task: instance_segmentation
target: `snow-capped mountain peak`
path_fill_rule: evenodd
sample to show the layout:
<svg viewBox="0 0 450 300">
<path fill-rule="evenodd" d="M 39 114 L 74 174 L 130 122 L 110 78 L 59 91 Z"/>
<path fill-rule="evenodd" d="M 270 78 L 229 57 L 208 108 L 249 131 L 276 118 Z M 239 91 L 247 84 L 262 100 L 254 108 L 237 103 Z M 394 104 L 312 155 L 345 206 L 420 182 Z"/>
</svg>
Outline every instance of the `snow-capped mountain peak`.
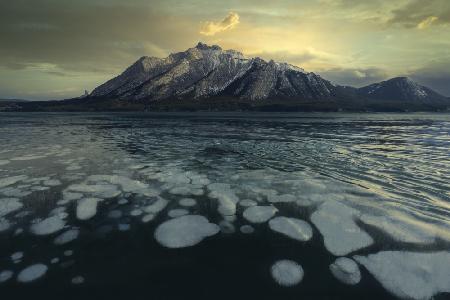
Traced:
<svg viewBox="0 0 450 300">
<path fill-rule="evenodd" d="M 333 98 L 333 85 L 316 74 L 306 72 L 301 68 L 285 63 L 270 61 L 268 62 L 258 57 L 254 58 L 247 58 L 237 50 L 223 50 L 220 46 L 214 45 L 210 46 L 200 42 L 196 46 L 185 51 L 171 54 L 166 58 L 143 57 L 117 77 L 96 88 L 92 93 L 91 97 L 110 97 L 125 99 L 152 101 L 173 98 L 193 98 L 198 99 L 224 96 L 252 100 L 260 100 L 272 98 L 279 98 L 326 99 Z"/>
</svg>

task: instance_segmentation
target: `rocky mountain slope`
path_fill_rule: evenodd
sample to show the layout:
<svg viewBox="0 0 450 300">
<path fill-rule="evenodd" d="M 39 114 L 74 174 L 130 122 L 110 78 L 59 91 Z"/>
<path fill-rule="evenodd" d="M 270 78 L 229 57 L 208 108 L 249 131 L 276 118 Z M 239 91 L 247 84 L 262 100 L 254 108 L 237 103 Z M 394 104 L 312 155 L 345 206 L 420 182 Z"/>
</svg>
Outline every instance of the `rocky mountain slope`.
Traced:
<svg viewBox="0 0 450 300">
<path fill-rule="evenodd" d="M 302 69 L 285 63 L 279 63 L 272 61 L 267 62 L 259 58 L 245 58 L 242 53 L 232 50 L 223 50 L 218 46 L 210 46 L 200 43 L 195 47 L 186 51 L 170 55 L 166 58 L 142 57 L 119 76 L 96 88 L 90 96 L 94 98 L 106 97 L 111 98 L 154 101 L 166 99 L 203 99 L 215 97 L 229 97 L 254 101 L 271 99 L 322 100 L 336 98 L 336 87 L 316 74 L 306 72 Z"/>
<path fill-rule="evenodd" d="M 420 85 L 417 83 L 406 77 L 398 77 L 389 80 L 374 84 L 358 89 L 358 94 L 362 97 L 369 99 L 380 100 L 385 100 L 401 102 L 432 103 L 448 103 L 448 98 L 447 98 L 428 88 Z"/>
</svg>

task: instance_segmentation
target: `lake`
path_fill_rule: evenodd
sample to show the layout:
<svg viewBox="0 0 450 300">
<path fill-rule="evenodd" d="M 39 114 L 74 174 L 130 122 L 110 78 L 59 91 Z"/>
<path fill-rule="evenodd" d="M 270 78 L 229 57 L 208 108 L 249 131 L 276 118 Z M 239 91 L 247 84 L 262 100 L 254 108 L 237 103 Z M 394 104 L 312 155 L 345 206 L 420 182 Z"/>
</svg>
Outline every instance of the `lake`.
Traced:
<svg viewBox="0 0 450 300">
<path fill-rule="evenodd" d="M 424 299 L 450 299 L 450 114 L 202 113 L 0 113 L 0 293 L 4 299 L 155 299 L 389 299 L 401 298 Z"/>
</svg>

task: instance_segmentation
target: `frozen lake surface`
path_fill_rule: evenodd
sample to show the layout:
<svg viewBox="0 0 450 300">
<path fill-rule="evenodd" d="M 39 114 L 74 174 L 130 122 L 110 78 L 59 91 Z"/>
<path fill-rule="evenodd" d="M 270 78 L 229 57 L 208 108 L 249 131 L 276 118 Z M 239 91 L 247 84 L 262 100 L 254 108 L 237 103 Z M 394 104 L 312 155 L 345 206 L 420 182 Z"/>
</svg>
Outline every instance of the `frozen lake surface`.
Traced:
<svg viewBox="0 0 450 300">
<path fill-rule="evenodd" d="M 450 299 L 450 116 L 443 114 L 329 114 L 193 113 L 189 114 L 111 113 L 1 113 L 0 118 L 0 295 L 6 299 L 196 299 L 430 299 Z"/>
</svg>

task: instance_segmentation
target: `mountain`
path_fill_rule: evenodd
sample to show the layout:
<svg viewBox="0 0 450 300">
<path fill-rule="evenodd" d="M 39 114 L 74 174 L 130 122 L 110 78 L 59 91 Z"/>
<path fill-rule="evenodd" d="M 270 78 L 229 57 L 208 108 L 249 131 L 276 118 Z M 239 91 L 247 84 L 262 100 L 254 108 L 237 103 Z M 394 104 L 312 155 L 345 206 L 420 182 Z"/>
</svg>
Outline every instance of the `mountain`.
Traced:
<svg viewBox="0 0 450 300">
<path fill-rule="evenodd" d="M 217 97 L 227 97 L 251 101 L 274 99 L 311 100 L 327 100 L 336 98 L 335 86 L 313 73 L 308 73 L 297 67 L 284 63 L 279 63 L 272 61 L 267 62 L 259 58 L 245 58 L 242 53 L 232 50 L 223 50 L 218 46 L 210 46 L 200 43 L 195 47 L 186 51 L 170 55 L 166 58 L 142 57 L 120 75 L 96 88 L 89 96 L 96 98 L 114 98 L 132 100 L 157 101 L 167 99 L 205 99 Z"/>
<path fill-rule="evenodd" d="M 217 45 L 210 46 L 199 42 L 195 47 L 182 52 L 171 54 L 167 58 L 141 57 L 121 74 L 94 89 L 90 94 L 77 98 L 59 101 L 22 103 L 7 107 L 0 103 L 0 110 L 61 111 L 117 111 L 132 110 L 163 111 L 186 110 L 223 110 L 304 111 L 438 111 L 450 109 L 450 99 L 439 94 L 404 77 L 395 78 L 360 88 L 335 85 L 316 74 L 286 63 L 267 61 L 260 58 L 248 58 L 238 51 L 232 50 L 224 50 Z"/>
<path fill-rule="evenodd" d="M 389 80 L 367 86 L 359 89 L 358 91 L 359 95 L 369 99 L 376 99 L 396 101 L 417 102 L 424 103 L 445 102 L 449 99 L 428 88 L 420 85 L 417 83 L 406 77 L 398 77 Z"/>
</svg>

